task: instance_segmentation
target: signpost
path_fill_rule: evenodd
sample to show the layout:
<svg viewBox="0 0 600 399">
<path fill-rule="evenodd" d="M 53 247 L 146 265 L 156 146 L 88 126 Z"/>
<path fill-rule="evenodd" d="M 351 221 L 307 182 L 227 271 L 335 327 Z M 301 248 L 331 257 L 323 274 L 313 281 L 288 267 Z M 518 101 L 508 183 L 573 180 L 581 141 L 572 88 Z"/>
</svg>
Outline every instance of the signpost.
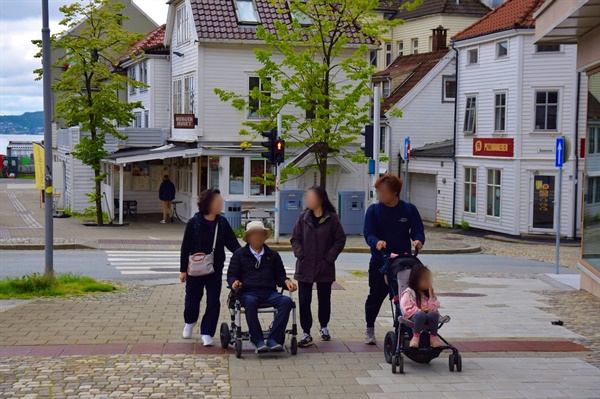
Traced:
<svg viewBox="0 0 600 399">
<path fill-rule="evenodd" d="M 561 221 L 561 208 L 562 186 L 562 175 L 566 149 L 565 146 L 565 137 L 560 137 L 556 139 L 555 156 L 555 165 L 558 169 L 558 185 L 557 190 L 558 190 L 556 198 L 557 198 L 557 212 L 556 235 L 555 274 L 559 274 L 560 241 Z"/>
<path fill-rule="evenodd" d="M 274 225 L 275 242 L 279 244 L 280 224 L 280 186 L 281 168 L 279 164 L 275 164 L 276 172 L 276 185 L 275 190 L 276 194 L 276 198 L 274 218 Z M 278 113 L 277 118 L 277 130 L 279 136 L 282 132 L 282 115 Z"/>
<path fill-rule="evenodd" d="M 404 202 L 408 202 L 409 175 L 409 171 L 410 149 L 410 137 L 406 137 L 404 143 L 404 148 L 403 152 L 404 158 L 406 162 L 405 174 L 404 185 Z"/>
<path fill-rule="evenodd" d="M 373 99 L 374 104 L 373 107 L 373 152 L 374 168 L 375 172 L 373 175 L 373 179 L 370 190 L 374 190 L 374 185 L 377 180 L 380 176 L 380 167 L 379 163 L 380 155 L 380 146 L 381 134 L 380 123 L 381 89 L 378 85 L 374 88 Z M 375 203 L 378 201 L 376 195 L 372 195 L 373 203 Z"/>
</svg>

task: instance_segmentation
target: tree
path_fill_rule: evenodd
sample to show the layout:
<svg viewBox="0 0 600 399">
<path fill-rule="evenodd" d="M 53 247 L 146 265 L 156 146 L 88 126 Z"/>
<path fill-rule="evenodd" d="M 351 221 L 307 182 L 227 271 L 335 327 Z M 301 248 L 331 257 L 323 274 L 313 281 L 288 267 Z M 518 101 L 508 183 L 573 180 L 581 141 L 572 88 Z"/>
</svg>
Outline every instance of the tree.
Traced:
<svg viewBox="0 0 600 399">
<path fill-rule="evenodd" d="M 83 134 L 73 153 L 74 157 L 93 169 L 95 187 L 88 195 L 99 226 L 103 225 L 101 183 L 106 177 L 101 168 L 101 160 L 110 154 L 104 148 L 107 135 L 123 139 L 127 138 L 117 131 L 117 125 L 129 125 L 134 118 L 133 109 L 142 108 L 141 102 L 128 103 L 119 101 L 118 92 L 126 90 L 128 86 L 138 88 L 146 85 L 114 71 L 116 60 L 130 51 L 131 46 L 144 36 L 123 30 L 122 23 L 127 17 L 119 14 L 124 5 L 106 0 L 90 0 L 86 3 L 78 2 L 60 7 L 63 18 L 59 23 L 67 30 L 61 34 L 56 34 L 51 37 L 51 48 L 65 53 L 54 63 L 53 68 L 63 69 L 60 77 L 53 85 L 53 90 L 59 93 L 59 100 L 55 108 L 55 116 L 66 120 L 69 125 L 80 126 L 82 132 L 90 132 L 89 136 Z M 42 69 L 35 70 L 41 79 Z M 32 41 L 38 45 L 41 49 L 41 41 Z M 35 56 L 41 58 L 41 51 Z"/>
<path fill-rule="evenodd" d="M 236 109 L 244 111 L 251 109 L 260 119 L 245 121 L 240 135 L 252 136 L 242 144 L 242 148 L 248 148 L 259 133 L 274 127 L 275 116 L 286 107 L 293 107 L 295 112 L 283 114 L 284 134 L 288 147 L 304 148 L 315 156 L 313 167 L 320 171 L 320 186 L 326 187 L 329 154 L 340 154 L 357 162 L 366 162 L 362 150 L 352 154 L 348 150 L 348 145 L 356 142 L 364 125 L 370 123 L 371 95 L 371 79 L 374 69 L 367 57 L 369 51 L 376 48 L 391 26 L 401 24 L 400 20 L 381 20 L 374 12 L 378 5 L 378 0 L 268 0 L 280 15 L 272 31 L 258 25 L 257 37 L 267 45 L 254 50 L 255 56 L 263 66 L 255 72 L 260 79 L 260 85 L 253 87 L 250 93 L 238 93 L 218 89 L 214 90 L 222 101 L 230 102 Z M 284 168 L 283 174 L 301 174 L 306 170 L 293 166 Z"/>
</svg>

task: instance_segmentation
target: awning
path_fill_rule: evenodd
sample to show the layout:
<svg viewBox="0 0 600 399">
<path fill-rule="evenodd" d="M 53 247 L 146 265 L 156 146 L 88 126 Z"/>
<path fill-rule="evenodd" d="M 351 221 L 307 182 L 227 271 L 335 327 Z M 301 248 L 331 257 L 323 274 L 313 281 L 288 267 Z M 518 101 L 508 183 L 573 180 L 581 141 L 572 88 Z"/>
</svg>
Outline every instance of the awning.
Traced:
<svg viewBox="0 0 600 399">
<path fill-rule="evenodd" d="M 120 150 L 112 154 L 103 160 L 106 162 L 117 164 L 126 164 L 145 161 L 181 157 L 186 158 L 197 157 L 202 155 L 203 148 L 180 146 L 173 144 L 148 149 L 130 148 Z"/>
</svg>

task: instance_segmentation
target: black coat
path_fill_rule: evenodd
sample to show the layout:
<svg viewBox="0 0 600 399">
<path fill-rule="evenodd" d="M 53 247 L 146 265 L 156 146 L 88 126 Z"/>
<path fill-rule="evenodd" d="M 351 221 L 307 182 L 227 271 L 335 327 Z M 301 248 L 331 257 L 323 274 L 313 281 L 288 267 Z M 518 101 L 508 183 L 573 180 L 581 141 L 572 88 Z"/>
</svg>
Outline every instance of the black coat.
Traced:
<svg viewBox="0 0 600 399">
<path fill-rule="evenodd" d="M 208 224 L 204 217 L 198 214 L 198 213 L 187 222 L 182 243 L 180 257 L 180 272 L 187 272 L 189 260 L 189 255 L 199 252 L 207 254 L 211 253 L 214 237 L 214 228 Z M 216 220 L 219 224 L 218 235 L 215 248 L 214 263 L 215 273 L 221 274 L 226 257 L 225 252 L 225 246 L 233 253 L 241 247 L 236 236 L 226 218 L 218 214 Z M 198 235 L 196 233 L 196 216 L 200 219 Z"/>
<path fill-rule="evenodd" d="M 276 286 L 285 287 L 285 283 L 288 278 L 280 255 L 279 253 L 264 245 L 264 250 L 259 267 L 257 269 L 257 260 L 250 250 L 249 244 L 235 251 L 232 257 L 228 268 L 227 281 L 230 286 L 237 280 L 241 281 L 244 291 L 271 290 L 276 290 Z"/>
<path fill-rule="evenodd" d="M 291 242 L 294 254 L 297 258 L 295 280 L 306 283 L 323 282 L 335 282 L 335 261 L 344 248 L 346 241 L 346 234 L 336 213 L 324 212 L 320 222 L 316 227 L 313 221 L 313 214 L 312 210 L 305 210 L 299 217 L 294 227 Z"/>
<path fill-rule="evenodd" d="M 163 201 L 171 201 L 175 199 L 176 193 L 176 189 L 174 184 L 169 180 L 164 180 L 161 184 L 159 188 L 159 199 Z"/>
</svg>

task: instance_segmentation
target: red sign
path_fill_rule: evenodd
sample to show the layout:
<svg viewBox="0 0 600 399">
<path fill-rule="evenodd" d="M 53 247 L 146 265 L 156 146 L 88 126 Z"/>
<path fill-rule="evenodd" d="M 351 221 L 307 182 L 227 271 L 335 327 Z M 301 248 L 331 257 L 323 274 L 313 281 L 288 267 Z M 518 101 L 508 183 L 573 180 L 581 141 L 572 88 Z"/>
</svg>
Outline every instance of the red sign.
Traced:
<svg viewBox="0 0 600 399">
<path fill-rule="evenodd" d="M 586 140 L 587 139 L 583 138 L 581 139 L 580 140 L 580 158 L 585 158 L 586 150 Z"/>
<path fill-rule="evenodd" d="M 501 157 L 514 157 L 514 140 L 511 138 L 477 138 L 473 140 L 473 155 L 476 156 Z"/>
<path fill-rule="evenodd" d="M 195 115 L 193 114 L 174 114 L 174 128 L 187 129 L 194 129 L 195 127 Z"/>
</svg>

